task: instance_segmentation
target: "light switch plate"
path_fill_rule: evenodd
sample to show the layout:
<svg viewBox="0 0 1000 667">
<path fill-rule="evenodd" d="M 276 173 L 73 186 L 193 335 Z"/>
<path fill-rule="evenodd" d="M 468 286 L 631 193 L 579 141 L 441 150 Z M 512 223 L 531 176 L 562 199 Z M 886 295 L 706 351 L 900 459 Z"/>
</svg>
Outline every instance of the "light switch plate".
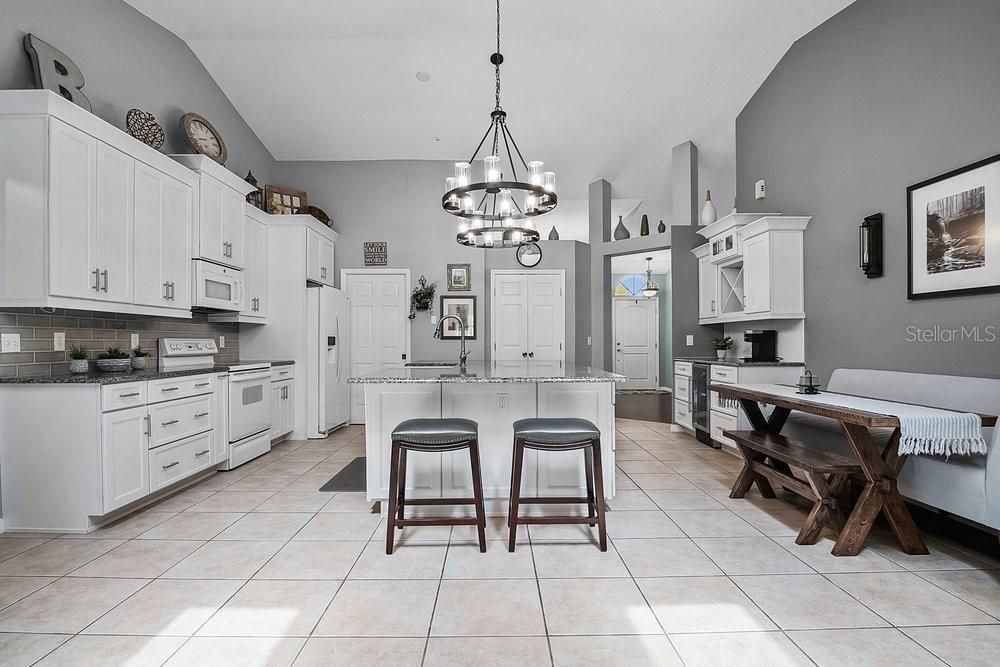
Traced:
<svg viewBox="0 0 1000 667">
<path fill-rule="evenodd" d="M 694 336 L 692 335 L 686 335 L 686 341 L 685 341 L 687 346 L 694 346 Z"/>
<path fill-rule="evenodd" d="M 133 349 L 139 346 L 139 335 L 136 333 L 132 333 L 130 336 L 130 347 Z"/>
<path fill-rule="evenodd" d="M 65 332 L 55 332 L 53 336 L 53 347 L 54 351 L 65 351 Z"/>
<path fill-rule="evenodd" d="M 757 200 L 766 198 L 766 184 L 764 179 L 756 181 L 754 195 Z"/>
<path fill-rule="evenodd" d="M 508 393 L 498 393 L 498 409 L 506 410 L 508 406 Z"/>
<path fill-rule="evenodd" d="M 220 335 L 219 340 L 219 348 L 221 349 L 225 348 L 225 337 Z"/>
<path fill-rule="evenodd" d="M 20 335 L 15 333 L 13 334 L 3 334 L 0 337 L 0 350 L 4 353 L 15 353 L 21 351 L 20 342 Z"/>
</svg>

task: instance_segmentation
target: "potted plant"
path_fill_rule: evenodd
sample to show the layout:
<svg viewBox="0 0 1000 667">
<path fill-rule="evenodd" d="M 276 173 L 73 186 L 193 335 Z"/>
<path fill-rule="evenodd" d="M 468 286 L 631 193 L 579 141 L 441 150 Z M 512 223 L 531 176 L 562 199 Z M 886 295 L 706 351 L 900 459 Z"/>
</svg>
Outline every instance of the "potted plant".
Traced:
<svg viewBox="0 0 1000 667">
<path fill-rule="evenodd" d="M 716 352 L 718 360 L 724 360 L 726 357 L 729 350 L 733 347 L 734 343 L 733 338 L 726 336 L 722 337 L 717 337 L 712 339 L 712 344 Z"/>
<path fill-rule="evenodd" d="M 147 365 L 148 352 L 142 349 L 141 345 L 137 345 L 132 351 L 131 367 L 135 370 L 141 370 L 146 369 Z"/>
<path fill-rule="evenodd" d="M 88 354 L 86 348 L 81 345 L 74 345 L 71 349 L 69 355 L 70 358 L 69 367 L 71 373 L 87 373 L 89 369 Z"/>
<path fill-rule="evenodd" d="M 130 366 L 130 359 L 128 354 L 117 347 L 109 347 L 104 351 L 99 354 L 96 362 L 99 369 L 108 372 L 120 372 L 128 370 Z"/>
</svg>

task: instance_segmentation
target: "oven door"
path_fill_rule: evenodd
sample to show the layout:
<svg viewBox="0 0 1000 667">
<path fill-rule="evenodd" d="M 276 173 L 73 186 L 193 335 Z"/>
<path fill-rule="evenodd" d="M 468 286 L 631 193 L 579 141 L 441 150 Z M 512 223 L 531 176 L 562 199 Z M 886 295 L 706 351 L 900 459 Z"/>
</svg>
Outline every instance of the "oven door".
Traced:
<svg viewBox="0 0 1000 667">
<path fill-rule="evenodd" d="M 194 305 L 199 307 L 225 310 L 240 311 L 242 306 L 243 276 L 240 270 L 217 266 L 203 261 L 195 261 L 194 287 L 195 291 Z"/>
<path fill-rule="evenodd" d="M 228 412 L 229 442 L 233 443 L 262 432 L 270 428 L 271 419 L 270 400 L 270 369 L 231 373 L 229 377 L 229 408 Z"/>
</svg>

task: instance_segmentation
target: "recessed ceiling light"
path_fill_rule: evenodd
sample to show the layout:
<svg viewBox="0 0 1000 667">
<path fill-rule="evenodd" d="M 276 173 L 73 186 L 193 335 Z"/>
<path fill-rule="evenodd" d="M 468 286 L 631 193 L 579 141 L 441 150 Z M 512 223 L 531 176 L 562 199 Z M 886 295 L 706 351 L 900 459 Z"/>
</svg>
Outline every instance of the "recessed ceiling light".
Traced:
<svg viewBox="0 0 1000 667">
<path fill-rule="evenodd" d="M 424 82 L 428 82 L 431 78 L 429 73 L 425 71 L 421 70 L 416 73 L 416 77 L 418 81 Z"/>
</svg>

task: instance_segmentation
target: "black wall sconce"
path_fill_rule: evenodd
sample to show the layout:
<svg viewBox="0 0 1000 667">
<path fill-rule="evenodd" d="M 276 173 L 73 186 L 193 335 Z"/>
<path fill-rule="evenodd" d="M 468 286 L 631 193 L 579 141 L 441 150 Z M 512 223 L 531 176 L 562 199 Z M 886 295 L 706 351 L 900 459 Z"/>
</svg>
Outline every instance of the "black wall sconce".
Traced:
<svg viewBox="0 0 1000 667">
<path fill-rule="evenodd" d="M 859 260 L 860 266 L 867 278 L 883 277 L 883 213 L 878 213 L 865 217 L 859 228 Z"/>
</svg>

